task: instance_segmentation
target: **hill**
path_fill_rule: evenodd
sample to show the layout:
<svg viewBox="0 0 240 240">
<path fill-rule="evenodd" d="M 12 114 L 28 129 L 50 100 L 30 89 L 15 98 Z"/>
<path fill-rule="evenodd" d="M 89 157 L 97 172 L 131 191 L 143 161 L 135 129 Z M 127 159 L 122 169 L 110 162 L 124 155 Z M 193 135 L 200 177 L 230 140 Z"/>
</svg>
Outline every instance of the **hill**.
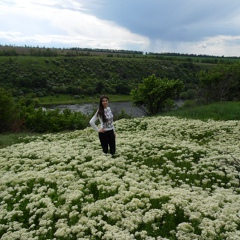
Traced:
<svg viewBox="0 0 240 240">
<path fill-rule="evenodd" d="M 0 189 L 1 213 L 0 222 L 0 234 L 3 240 L 16 238 L 27 239 L 158 239 L 240 239 L 240 222 L 239 213 L 240 205 L 239 178 L 240 140 L 239 135 L 240 125 L 239 121 L 207 121 L 179 119 L 172 117 L 151 117 L 147 118 L 137 118 L 129 120 L 123 119 L 116 122 L 117 136 L 117 155 L 115 160 L 101 152 L 97 135 L 92 129 L 88 128 L 84 130 L 60 134 L 48 134 L 41 136 L 25 138 L 25 143 L 16 144 L 0 150 L 0 162 L 1 170 Z"/>
<path fill-rule="evenodd" d="M 184 88 L 180 94 L 181 98 L 191 99 L 198 94 L 199 88 L 199 72 L 203 70 L 207 72 L 218 64 L 231 64 L 236 62 L 240 59 L 236 57 L 222 57 L 202 55 L 169 53 L 145 53 L 138 51 L 99 49 L 74 48 L 68 49 L 30 47 L 0 46 L 0 87 L 10 90 L 15 97 L 31 94 L 32 97 L 57 96 L 64 94 L 78 99 L 87 96 L 99 95 L 103 93 L 112 94 L 123 94 L 128 95 L 133 88 L 144 78 L 148 77 L 153 74 L 160 78 L 177 79 L 181 80 L 184 84 Z"/>
<path fill-rule="evenodd" d="M 179 79 L 185 83 L 185 87 L 184 91 L 195 91 L 198 87 L 198 79 L 197 74 L 202 70 L 210 68 L 213 65 L 209 65 L 197 63 L 155 59 L 153 58 L 135 58 L 84 56 L 72 57 L 56 57 L 16 56 L 2 56 L 0 59 L 0 87 L 6 88 L 11 90 L 15 96 L 26 94 L 33 93 L 38 97 L 57 94 L 69 94 L 81 96 L 98 94 L 104 92 L 110 94 L 129 94 L 130 90 L 145 78 L 153 74 L 160 78 Z"/>
</svg>

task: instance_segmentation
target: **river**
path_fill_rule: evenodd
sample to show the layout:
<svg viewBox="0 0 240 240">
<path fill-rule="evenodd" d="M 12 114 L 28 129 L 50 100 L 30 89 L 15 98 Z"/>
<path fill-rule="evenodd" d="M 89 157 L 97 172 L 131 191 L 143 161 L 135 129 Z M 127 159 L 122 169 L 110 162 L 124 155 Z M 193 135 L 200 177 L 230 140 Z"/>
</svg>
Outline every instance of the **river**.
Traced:
<svg viewBox="0 0 240 240">
<path fill-rule="evenodd" d="M 131 116 L 132 117 L 139 117 L 146 116 L 146 112 L 142 109 L 136 106 L 135 105 L 134 107 L 132 102 L 109 102 L 109 106 L 111 109 L 114 115 L 120 114 L 122 110 L 127 114 Z M 83 104 L 79 104 L 61 105 L 54 105 L 47 108 L 50 109 L 54 109 L 58 108 L 61 110 L 65 110 L 63 109 L 67 108 L 73 111 L 78 111 L 83 113 L 84 114 L 91 114 L 96 111 L 98 107 L 98 103 L 87 103 Z M 179 101 L 175 101 L 175 102 L 178 107 L 183 105 L 182 104 L 185 102 L 182 100 L 177 100 Z"/>
<path fill-rule="evenodd" d="M 110 102 L 109 105 L 114 115 L 120 114 L 122 110 L 127 114 L 131 116 L 132 117 L 141 117 L 146 115 L 146 114 L 141 108 L 134 106 L 133 106 L 132 102 Z M 91 114 L 96 111 L 98 107 L 98 103 L 88 103 L 84 104 L 80 104 L 60 105 L 54 105 L 47 108 L 50 109 L 54 109 L 58 108 L 61 110 L 65 110 L 63 109 L 67 108 L 73 111 L 78 111 L 83 113 L 84 114 Z"/>
</svg>

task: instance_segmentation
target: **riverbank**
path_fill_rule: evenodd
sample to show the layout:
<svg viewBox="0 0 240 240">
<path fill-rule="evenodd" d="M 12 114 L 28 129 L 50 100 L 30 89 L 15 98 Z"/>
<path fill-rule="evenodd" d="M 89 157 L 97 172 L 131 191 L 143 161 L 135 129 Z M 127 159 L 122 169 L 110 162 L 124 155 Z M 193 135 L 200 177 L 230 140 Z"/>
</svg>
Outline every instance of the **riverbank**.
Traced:
<svg viewBox="0 0 240 240">
<path fill-rule="evenodd" d="M 84 96 L 74 95 L 76 96 L 65 94 L 56 94 L 58 95 L 47 96 L 38 98 L 41 106 L 45 107 L 53 105 L 66 105 L 77 104 L 81 104 L 98 103 L 100 95 L 88 96 Z M 111 103 L 112 102 L 125 102 L 132 101 L 132 97 L 129 95 L 117 95 L 109 94 L 107 95 L 109 98 Z"/>
</svg>

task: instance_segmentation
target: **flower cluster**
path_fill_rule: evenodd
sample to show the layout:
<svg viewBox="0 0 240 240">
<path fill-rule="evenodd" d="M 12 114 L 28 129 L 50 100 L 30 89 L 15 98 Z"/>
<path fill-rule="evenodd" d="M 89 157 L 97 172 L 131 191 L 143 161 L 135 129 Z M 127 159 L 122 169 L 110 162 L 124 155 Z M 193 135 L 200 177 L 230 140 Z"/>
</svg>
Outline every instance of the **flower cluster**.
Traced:
<svg viewBox="0 0 240 240">
<path fill-rule="evenodd" d="M 116 122 L 117 136 L 117 156 L 113 158 L 102 153 L 97 135 L 91 128 L 62 134 L 47 134 L 40 137 L 29 137 L 25 143 L 16 144 L 0 150 L 0 235 L 3 240 L 22 239 L 124 239 L 197 239 L 201 240 L 222 239 L 235 240 L 240 238 L 240 176 L 239 167 L 235 163 L 236 159 L 240 159 L 240 121 L 204 121 L 181 119 L 170 117 L 144 117 L 146 118 L 122 119 Z"/>
</svg>

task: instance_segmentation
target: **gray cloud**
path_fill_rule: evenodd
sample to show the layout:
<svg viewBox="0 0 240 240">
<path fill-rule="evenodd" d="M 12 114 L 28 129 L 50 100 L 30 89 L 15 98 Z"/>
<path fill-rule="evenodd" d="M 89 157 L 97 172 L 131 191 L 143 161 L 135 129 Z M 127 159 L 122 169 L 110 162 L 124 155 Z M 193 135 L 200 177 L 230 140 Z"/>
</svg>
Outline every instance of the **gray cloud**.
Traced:
<svg viewBox="0 0 240 240">
<path fill-rule="evenodd" d="M 224 0 L 203 0 L 199 1 L 193 0 L 148 0 L 120 0 L 100 0 L 96 2 L 90 0 L 86 6 L 99 18 L 113 21 L 135 33 L 146 36 L 153 40 L 160 39 L 164 41 L 196 41 L 207 36 L 208 37 L 218 35 L 239 34 L 239 23 L 234 22 L 234 17 L 240 14 L 240 0 L 232 0 L 228 1 Z"/>
</svg>

